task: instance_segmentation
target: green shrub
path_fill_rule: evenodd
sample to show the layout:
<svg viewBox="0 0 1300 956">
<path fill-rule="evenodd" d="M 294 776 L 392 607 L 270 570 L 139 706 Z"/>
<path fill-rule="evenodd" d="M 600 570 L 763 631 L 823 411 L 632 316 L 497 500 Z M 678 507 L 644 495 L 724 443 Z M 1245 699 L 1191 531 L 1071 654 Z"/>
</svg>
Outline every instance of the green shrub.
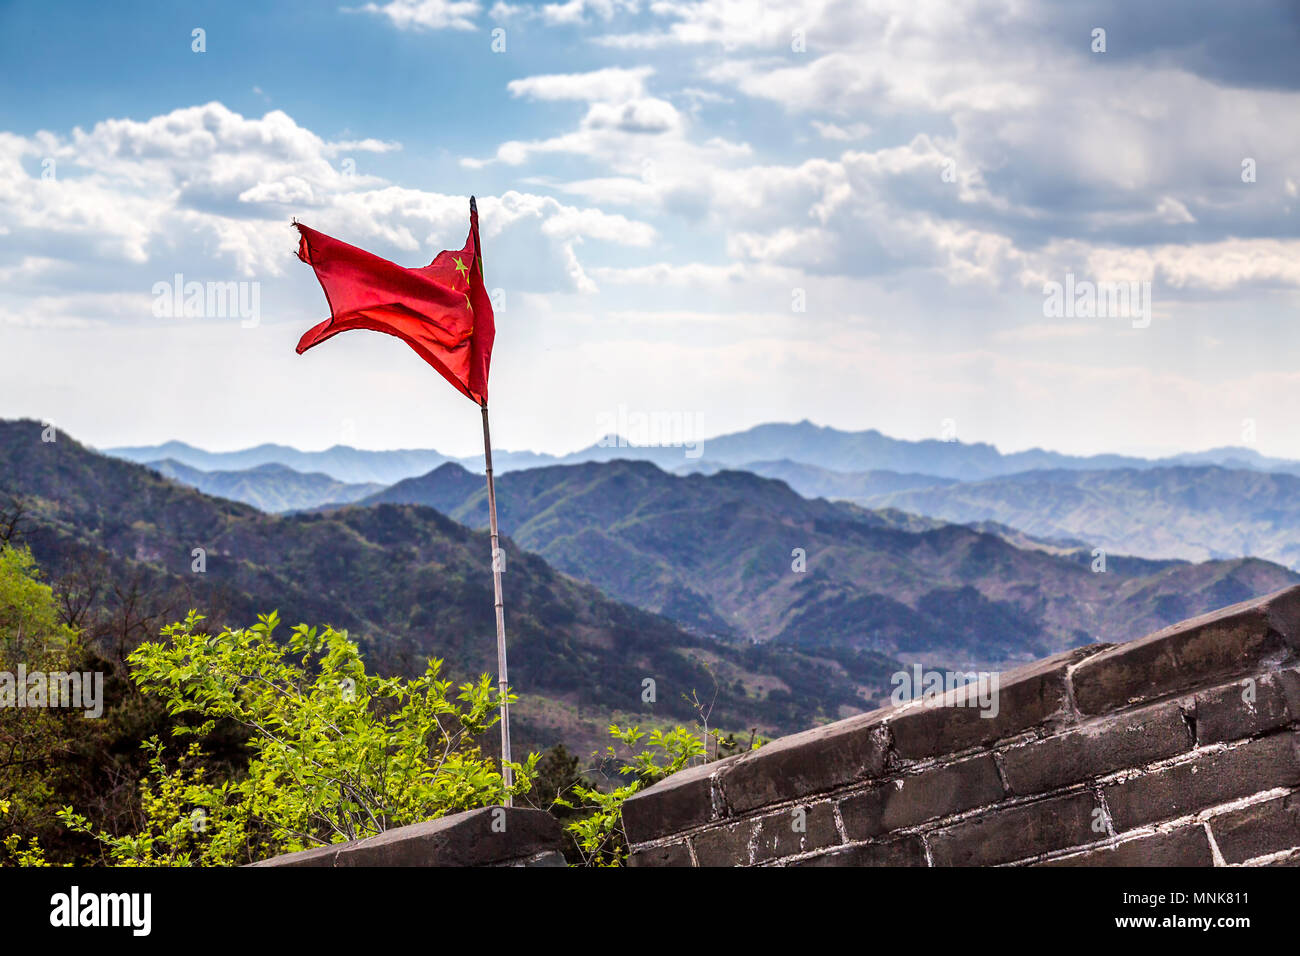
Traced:
<svg viewBox="0 0 1300 956">
<path fill-rule="evenodd" d="M 607 792 L 594 787 L 577 786 L 571 790 L 578 803 L 568 799 L 557 800 L 559 804 L 566 807 L 583 806 L 592 808 L 591 814 L 565 824 L 577 847 L 584 866 L 621 866 L 627 861 L 628 845 L 622 819 L 622 805 L 635 793 L 682 769 L 696 757 L 704 758 L 706 753 L 703 739 L 690 730 L 679 726 L 668 731 L 654 730 L 648 734 L 636 727 L 622 728 L 611 724 L 610 735 L 624 745 L 626 753 L 620 753 L 612 744 L 607 748 L 606 757 L 612 762 L 622 762 L 618 772 L 634 779 Z M 636 749 L 644 738 L 649 749 Z"/>
<path fill-rule="evenodd" d="M 200 627 L 203 618 L 193 611 L 184 622 L 164 628 L 161 642 L 144 643 L 128 657 L 133 679 L 145 693 L 162 697 L 171 715 L 194 722 L 181 724 L 172 732 L 202 737 L 219 721 L 231 721 L 250 733 L 248 769 L 232 779 L 212 780 L 196 742 L 169 766 L 163 744 L 155 736 L 144 743 L 150 754 L 149 772 L 140 783 L 145 825 L 126 837 L 104 832 L 68 807 L 59 814 L 71 829 L 95 835 L 116 865 L 234 865 L 306 848 L 367 837 L 390 828 L 496 803 L 530 788 L 538 754 L 514 764 L 514 784 L 507 792 L 497 765 L 481 753 L 474 740 L 498 720 L 500 697 L 487 674 L 456 689 L 440 677 L 442 661 L 431 659 L 424 674 L 413 680 L 368 675 L 356 646 L 343 631 L 295 626 L 286 645 L 276 640 L 277 614 L 263 615 L 255 626 L 208 635 Z"/>
</svg>

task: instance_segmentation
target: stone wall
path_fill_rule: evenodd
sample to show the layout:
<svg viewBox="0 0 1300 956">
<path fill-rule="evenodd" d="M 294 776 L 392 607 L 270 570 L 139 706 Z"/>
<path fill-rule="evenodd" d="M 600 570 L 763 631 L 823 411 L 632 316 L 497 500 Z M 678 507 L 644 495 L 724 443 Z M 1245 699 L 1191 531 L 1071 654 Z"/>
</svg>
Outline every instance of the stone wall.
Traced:
<svg viewBox="0 0 1300 956">
<path fill-rule="evenodd" d="M 938 702 L 912 701 L 783 738 L 750 753 L 683 771 L 629 800 L 623 812 L 635 866 L 741 866 L 1173 865 L 1300 865 L 1300 586 L 1182 623 L 1126 644 L 1085 646 L 1001 675 L 996 716 L 982 716 L 968 688 L 951 691 Z"/>
<path fill-rule="evenodd" d="M 555 817 L 541 810 L 518 808 L 487 807 L 451 815 L 430 821 L 392 829 L 370 838 L 287 854 L 251 864 L 262 867 L 342 867 L 405 866 L 428 867 L 455 866 L 566 866 L 562 851 L 568 841 Z"/>
</svg>

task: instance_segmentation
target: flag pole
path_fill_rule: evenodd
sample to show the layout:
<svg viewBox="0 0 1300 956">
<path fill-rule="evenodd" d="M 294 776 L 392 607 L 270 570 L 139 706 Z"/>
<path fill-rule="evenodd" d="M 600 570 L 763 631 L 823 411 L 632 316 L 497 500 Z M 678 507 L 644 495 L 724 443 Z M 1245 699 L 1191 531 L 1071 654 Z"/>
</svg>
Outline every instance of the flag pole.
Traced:
<svg viewBox="0 0 1300 956">
<path fill-rule="evenodd" d="M 507 791 L 504 801 L 505 806 L 511 807 L 514 801 L 508 791 L 513 784 L 513 771 L 508 765 L 511 760 L 509 722 L 507 658 L 501 576 L 503 559 L 498 542 L 498 524 L 495 497 L 489 425 L 488 407 L 486 401 L 481 404 L 487 485 L 495 604 L 498 668 L 498 683 L 501 700 L 500 709 L 502 778 Z"/>
</svg>

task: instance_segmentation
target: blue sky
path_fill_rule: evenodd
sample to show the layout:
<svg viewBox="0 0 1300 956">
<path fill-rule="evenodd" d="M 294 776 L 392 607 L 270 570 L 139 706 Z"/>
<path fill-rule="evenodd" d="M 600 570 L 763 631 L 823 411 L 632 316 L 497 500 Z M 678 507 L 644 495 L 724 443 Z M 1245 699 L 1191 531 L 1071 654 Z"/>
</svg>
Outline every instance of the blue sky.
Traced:
<svg viewBox="0 0 1300 956">
<path fill-rule="evenodd" d="M 972 2 L 585 0 L 549 4 L 432 0 L 361 3 L 10 3 L 0 7 L 0 416 L 38 416 L 99 447 L 180 439 L 219 450 L 276 440 L 301 446 L 428 447 L 469 455 L 478 445 L 475 410 L 395 340 L 357 332 L 299 358 L 292 344 L 326 309 L 309 270 L 292 258 L 291 217 L 410 266 L 464 241 L 467 194 L 480 197 L 488 284 L 501 292 L 491 403 L 498 446 L 560 452 L 591 443 L 615 408 L 689 413 L 711 435 L 770 420 L 803 420 L 927 439 L 954 422 L 958 439 L 1077 452 L 1187 450 L 1235 443 L 1300 458 L 1299 330 L 1300 26 L 1292 4 Z M 1112 315 L 1048 316 L 1044 288 L 1069 276 L 1082 282 L 1151 282 L 1149 325 Z M 153 289 L 180 273 L 189 281 L 256 285 L 257 323 L 228 315 L 158 316 Z M 193 29 L 205 30 L 205 51 L 192 50 Z"/>
</svg>

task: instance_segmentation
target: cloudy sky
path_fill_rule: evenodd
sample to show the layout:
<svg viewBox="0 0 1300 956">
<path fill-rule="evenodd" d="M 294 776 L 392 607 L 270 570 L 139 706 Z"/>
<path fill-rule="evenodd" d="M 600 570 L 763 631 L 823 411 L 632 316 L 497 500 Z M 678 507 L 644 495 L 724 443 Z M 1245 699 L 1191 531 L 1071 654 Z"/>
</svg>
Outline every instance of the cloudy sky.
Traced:
<svg viewBox="0 0 1300 956">
<path fill-rule="evenodd" d="M 499 292 L 491 406 L 497 446 L 563 452 L 591 443 L 616 409 L 690 413 L 706 435 L 796 419 L 911 438 L 937 437 L 950 418 L 960 439 L 1017 448 L 1153 453 L 1252 442 L 1263 453 L 1300 458 L 1300 58 L 1300 17 L 1293 2 L 1133 2 L 721 0 L 578 0 L 541 4 L 445 0 L 64 4 L 8 0 L 0 9 L 0 416 L 42 418 L 99 447 L 179 439 L 217 450 L 275 441 L 301 446 L 429 447 L 464 455 L 481 448 L 476 410 L 395 339 L 359 331 L 297 357 L 296 338 L 328 312 L 310 269 L 293 258 L 292 218 L 411 267 L 465 241 L 468 194 L 479 196 L 488 285 Z M 1046 315 L 1044 286 L 1070 282 L 1150 282 L 1150 324 L 1115 315 Z M 186 282 L 240 282 L 259 315 L 159 316 L 154 289 L 181 274 Z"/>
</svg>

